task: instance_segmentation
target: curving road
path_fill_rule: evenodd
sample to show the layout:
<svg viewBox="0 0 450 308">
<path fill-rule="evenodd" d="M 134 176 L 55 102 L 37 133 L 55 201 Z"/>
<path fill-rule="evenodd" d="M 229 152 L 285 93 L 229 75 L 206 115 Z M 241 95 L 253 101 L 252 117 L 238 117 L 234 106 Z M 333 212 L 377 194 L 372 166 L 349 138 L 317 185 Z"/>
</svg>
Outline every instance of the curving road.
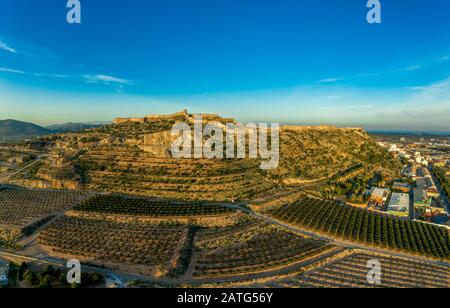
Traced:
<svg viewBox="0 0 450 308">
<path fill-rule="evenodd" d="M 39 162 L 45 157 L 48 155 L 39 155 L 35 160 L 16 171 L 11 174 L 6 175 L 8 176 L 0 177 L 0 183 L 9 181 L 11 178 L 21 173 L 31 167 L 35 165 Z"/>
</svg>

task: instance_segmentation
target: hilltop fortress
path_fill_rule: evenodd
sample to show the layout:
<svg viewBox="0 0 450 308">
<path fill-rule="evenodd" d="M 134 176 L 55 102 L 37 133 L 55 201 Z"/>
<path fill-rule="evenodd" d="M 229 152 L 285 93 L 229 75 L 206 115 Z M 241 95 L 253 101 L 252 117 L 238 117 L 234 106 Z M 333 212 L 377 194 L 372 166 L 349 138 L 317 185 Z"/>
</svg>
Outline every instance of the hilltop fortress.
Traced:
<svg viewBox="0 0 450 308">
<path fill-rule="evenodd" d="M 173 120 L 182 119 L 188 121 L 186 122 L 194 123 L 194 114 L 190 114 L 186 109 L 182 110 L 182 111 L 167 115 L 148 115 L 142 118 L 116 118 L 113 123 L 116 124 L 120 124 L 132 122 L 133 123 L 148 123 L 157 122 L 163 120 Z M 198 114 L 202 117 L 203 121 L 210 122 L 215 121 L 225 123 L 233 123 L 236 121 L 231 118 L 223 118 L 217 114 Z"/>
<path fill-rule="evenodd" d="M 189 113 L 187 109 L 182 110 L 182 111 L 167 115 L 148 115 L 144 117 L 140 118 L 123 118 L 119 117 L 114 119 L 113 124 L 136 123 L 153 123 L 158 122 L 164 120 L 181 120 L 185 121 L 189 123 L 194 123 L 194 116 L 201 116 L 203 121 L 207 123 L 210 122 L 231 123 L 237 123 L 233 118 L 224 118 L 217 114 L 193 114 Z M 355 132 L 364 133 L 364 129 L 360 127 L 351 127 L 339 128 L 335 126 L 331 125 L 303 126 L 301 125 L 281 125 L 282 130 L 300 131 L 315 130 L 324 131 L 331 130 L 350 131 Z"/>
</svg>

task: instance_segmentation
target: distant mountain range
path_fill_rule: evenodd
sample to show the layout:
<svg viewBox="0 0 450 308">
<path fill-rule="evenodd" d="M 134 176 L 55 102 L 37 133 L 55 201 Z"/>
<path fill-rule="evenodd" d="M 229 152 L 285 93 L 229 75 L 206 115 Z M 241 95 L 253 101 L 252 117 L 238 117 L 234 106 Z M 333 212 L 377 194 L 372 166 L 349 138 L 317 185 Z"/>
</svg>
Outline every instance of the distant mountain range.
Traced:
<svg viewBox="0 0 450 308">
<path fill-rule="evenodd" d="M 30 123 L 14 120 L 9 119 L 7 120 L 0 120 L 0 142 L 6 142 L 13 141 L 30 138 L 36 136 L 40 136 L 50 134 L 53 132 L 46 128 Z"/>
<path fill-rule="evenodd" d="M 88 129 L 98 127 L 102 125 L 102 124 L 81 123 L 75 123 L 69 122 L 69 123 L 53 125 L 45 127 L 55 133 L 76 132 L 82 131 Z"/>
<path fill-rule="evenodd" d="M 0 120 L 0 142 L 7 142 L 18 141 L 35 137 L 47 135 L 56 133 L 75 132 L 83 131 L 83 130 L 100 126 L 103 124 L 77 123 L 69 123 L 44 127 L 31 123 L 25 122 L 9 119 L 5 120 Z"/>
</svg>

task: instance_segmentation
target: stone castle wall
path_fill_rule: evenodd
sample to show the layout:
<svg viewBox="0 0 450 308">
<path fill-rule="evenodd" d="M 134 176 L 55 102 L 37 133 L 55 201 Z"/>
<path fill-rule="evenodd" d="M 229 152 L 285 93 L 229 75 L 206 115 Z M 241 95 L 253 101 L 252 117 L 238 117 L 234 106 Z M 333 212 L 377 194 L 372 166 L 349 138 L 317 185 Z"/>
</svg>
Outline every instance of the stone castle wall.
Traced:
<svg viewBox="0 0 450 308">
<path fill-rule="evenodd" d="M 132 123 L 149 123 L 164 120 L 176 119 L 177 118 L 184 117 L 188 122 L 193 123 L 194 121 L 194 114 L 189 114 L 187 110 L 183 110 L 183 111 L 168 115 L 148 115 L 142 118 L 116 118 L 113 123 L 115 124 Z M 235 119 L 225 119 L 221 118 L 218 114 L 199 114 L 203 119 L 205 121 L 210 121 L 221 120 L 221 122 L 228 122 L 233 123 Z"/>
</svg>

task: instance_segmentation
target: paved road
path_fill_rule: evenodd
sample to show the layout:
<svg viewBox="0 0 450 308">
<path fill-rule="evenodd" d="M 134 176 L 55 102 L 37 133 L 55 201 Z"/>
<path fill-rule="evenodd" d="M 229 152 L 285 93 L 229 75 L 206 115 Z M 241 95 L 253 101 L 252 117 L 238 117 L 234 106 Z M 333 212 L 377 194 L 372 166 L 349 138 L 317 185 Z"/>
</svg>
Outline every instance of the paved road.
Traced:
<svg viewBox="0 0 450 308">
<path fill-rule="evenodd" d="M 35 165 L 43 159 L 46 155 L 42 155 L 40 156 L 39 156 L 32 162 L 26 165 L 17 171 L 16 171 L 13 173 L 3 177 L 0 177 L 0 183 L 5 182 L 6 182 L 12 178 L 13 177 L 21 173 L 27 169 Z"/>
</svg>

